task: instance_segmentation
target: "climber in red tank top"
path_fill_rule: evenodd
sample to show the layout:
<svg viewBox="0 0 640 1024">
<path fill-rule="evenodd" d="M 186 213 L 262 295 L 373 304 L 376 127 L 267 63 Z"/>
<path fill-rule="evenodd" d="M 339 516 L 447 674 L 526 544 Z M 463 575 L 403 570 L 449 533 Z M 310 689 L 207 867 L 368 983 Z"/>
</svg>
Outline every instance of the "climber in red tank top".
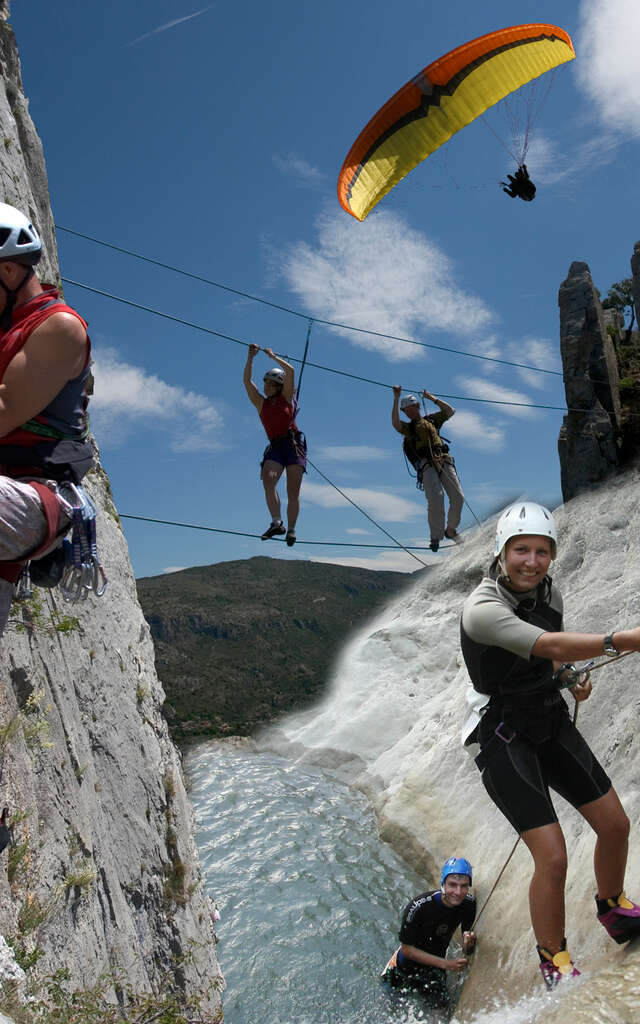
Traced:
<svg viewBox="0 0 640 1024">
<path fill-rule="evenodd" d="M 271 348 L 265 348 L 264 352 L 279 365 L 265 372 L 263 396 L 251 379 L 253 360 L 260 350 L 259 345 L 250 345 L 243 378 L 248 397 L 257 410 L 270 442 L 264 453 L 261 468 L 261 477 L 265 491 L 266 502 L 272 518 L 271 524 L 262 535 L 263 540 L 286 533 L 286 544 L 291 547 L 296 541 L 295 527 L 299 512 L 299 497 L 303 475 L 306 470 L 306 441 L 303 434 L 299 431 L 295 419 L 297 406 L 294 395 L 295 380 L 294 369 L 290 364 L 275 355 Z M 286 471 L 287 487 L 287 530 L 283 525 L 277 485 L 283 471 Z"/>
<path fill-rule="evenodd" d="M 6 624 L 13 595 L 13 584 L 22 560 L 43 554 L 70 524 L 70 506 L 57 492 L 57 483 L 68 480 L 78 483 L 92 462 L 86 413 L 90 345 L 83 319 L 58 299 L 57 290 L 43 288 L 33 270 L 43 251 L 38 233 L 25 215 L 11 206 L 0 202 L 0 633 Z"/>
</svg>

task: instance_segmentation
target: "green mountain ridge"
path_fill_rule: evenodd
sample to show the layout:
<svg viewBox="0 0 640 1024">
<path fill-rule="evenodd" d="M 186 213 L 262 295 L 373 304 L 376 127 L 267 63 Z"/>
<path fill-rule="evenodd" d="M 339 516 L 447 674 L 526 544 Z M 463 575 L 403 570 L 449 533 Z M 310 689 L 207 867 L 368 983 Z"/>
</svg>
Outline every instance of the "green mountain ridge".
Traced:
<svg viewBox="0 0 640 1024">
<path fill-rule="evenodd" d="M 248 735 L 259 726 L 288 712 L 315 704 L 324 694 L 335 659 L 355 628 L 361 627 L 414 579 L 405 573 L 373 570 L 299 560 L 289 561 L 260 556 L 249 559 L 215 564 L 137 580 L 139 599 L 154 640 L 157 671 L 167 694 L 165 709 L 173 736 L 178 741 L 194 736 Z"/>
</svg>

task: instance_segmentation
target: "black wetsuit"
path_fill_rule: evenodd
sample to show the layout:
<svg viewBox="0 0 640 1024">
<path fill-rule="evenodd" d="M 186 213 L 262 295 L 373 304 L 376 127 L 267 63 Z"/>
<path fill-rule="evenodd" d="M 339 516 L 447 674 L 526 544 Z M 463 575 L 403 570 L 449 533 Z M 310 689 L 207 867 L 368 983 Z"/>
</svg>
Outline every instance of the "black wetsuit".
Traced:
<svg viewBox="0 0 640 1024">
<path fill-rule="evenodd" d="M 466 665 L 475 689 L 487 695 L 487 707 L 482 716 L 478 735 L 481 751 L 476 760 L 487 792 L 518 833 L 556 822 L 557 816 L 550 797 L 550 787 L 576 808 L 601 797 L 611 788 L 611 781 L 572 722 L 566 703 L 554 682 L 552 661 L 531 654 L 531 650 L 542 632 L 562 632 L 562 601 L 556 589 L 547 581 L 534 592 L 516 595 L 492 579 L 485 579 L 465 602 L 461 624 L 461 646 Z"/>
<path fill-rule="evenodd" d="M 450 908 L 443 905 L 440 889 L 423 893 L 415 898 L 404 908 L 399 935 L 402 944 L 409 945 L 438 957 L 445 958 L 452 937 L 459 925 L 464 932 L 470 930 L 475 918 L 476 902 L 472 895 L 467 895 L 459 906 Z M 395 987 L 408 987 L 420 990 L 432 1006 L 446 1006 L 449 1000 L 445 970 L 420 964 L 397 951 L 396 966 L 389 981 Z"/>
</svg>

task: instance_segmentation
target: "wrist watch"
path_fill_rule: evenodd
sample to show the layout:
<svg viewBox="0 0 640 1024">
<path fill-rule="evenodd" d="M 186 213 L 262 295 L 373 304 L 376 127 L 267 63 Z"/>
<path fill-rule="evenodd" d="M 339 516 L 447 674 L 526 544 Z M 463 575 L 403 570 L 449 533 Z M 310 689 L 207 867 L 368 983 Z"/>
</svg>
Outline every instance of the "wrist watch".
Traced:
<svg viewBox="0 0 640 1024">
<path fill-rule="evenodd" d="M 614 646 L 613 639 L 614 633 L 612 632 L 604 637 L 603 646 L 604 654 L 610 657 L 617 657 L 621 652 Z"/>
</svg>

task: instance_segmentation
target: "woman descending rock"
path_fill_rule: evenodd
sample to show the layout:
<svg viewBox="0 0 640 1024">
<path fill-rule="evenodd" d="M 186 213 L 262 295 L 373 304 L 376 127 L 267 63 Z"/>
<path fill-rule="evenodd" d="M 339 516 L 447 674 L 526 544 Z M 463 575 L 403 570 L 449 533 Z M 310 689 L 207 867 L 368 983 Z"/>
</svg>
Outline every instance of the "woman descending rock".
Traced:
<svg viewBox="0 0 640 1024">
<path fill-rule="evenodd" d="M 470 930 L 475 918 L 476 902 L 469 890 L 472 882 L 472 866 L 465 858 L 450 857 L 442 867 L 440 889 L 426 892 L 412 899 L 403 912 L 399 936 L 401 944 L 389 961 L 382 974 L 383 980 L 393 988 L 410 988 L 420 991 L 430 1007 L 446 1007 L 450 998 L 446 982 L 446 972 L 462 972 L 467 966 L 467 956 L 475 947 L 476 935 Z M 463 956 L 447 957 L 448 947 L 457 927 L 461 927 Z"/>
<path fill-rule="evenodd" d="M 243 378 L 248 397 L 257 410 L 270 442 L 264 452 L 261 467 L 261 477 L 265 491 L 266 502 L 271 516 L 271 524 L 262 535 L 262 541 L 286 533 L 286 544 L 292 547 L 296 540 L 295 527 L 299 512 L 299 497 L 303 475 L 306 470 L 306 441 L 295 421 L 297 406 L 294 395 L 295 376 L 293 367 L 284 360 L 276 356 L 270 347 L 262 350 L 279 365 L 268 370 L 264 377 L 264 397 L 258 390 L 251 378 L 253 360 L 260 350 L 259 345 L 250 345 Z M 280 500 L 277 490 L 277 483 L 286 469 L 287 491 L 287 531 L 282 522 Z"/>
<path fill-rule="evenodd" d="M 576 703 L 589 698 L 592 689 L 587 672 L 577 672 L 571 661 L 640 650 L 640 628 L 597 634 L 563 632 L 563 600 L 547 573 L 556 552 L 556 526 L 551 512 L 536 503 L 520 502 L 505 509 L 498 522 L 493 562 L 486 577 L 464 603 L 461 626 L 462 651 L 474 689 L 487 697 L 476 731 L 481 753 L 475 758 L 488 794 L 520 835 L 534 857 L 534 871 L 529 890 L 530 911 L 544 982 L 550 989 L 563 979 L 577 974 L 566 944 L 564 892 L 567 862 L 565 841 L 548 790 L 558 792 L 581 813 L 596 834 L 594 863 L 597 886 L 596 917 L 615 941 L 622 944 L 640 933 L 640 909 L 623 892 L 630 824 L 610 780 L 572 721 L 559 688 L 568 685 Z"/>
<path fill-rule="evenodd" d="M 10 829 L 8 825 L 8 819 L 9 809 L 6 805 L 2 810 L 2 813 L 0 817 L 0 853 L 11 843 L 11 836 Z"/>
<path fill-rule="evenodd" d="M 403 451 L 416 470 L 418 487 L 424 491 L 427 503 L 431 550 L 437 553 L 441 540 L 445 537 L 458 543 L 461 539 L 457 531 L 464 503 L 464 497 L 453 459 L 449 452 L 449 446 L 439 433 L 442 424 L 456 413 L 452 406 L 425 390 L 421 394 L 438 406 L 438 412 L 422 416 L 418 399 L 413 395 L 407 395 L 400 400 L 402 388 L 398 385 L 393 387 L 394 397 L 391 418 L 394 429 L 403 436 Z M 446 529 L 444 498 L 445 490 L 449 499 Z M 400 419 L 399 408 L 408 418 L 408 422 Z"/>
</svg>

